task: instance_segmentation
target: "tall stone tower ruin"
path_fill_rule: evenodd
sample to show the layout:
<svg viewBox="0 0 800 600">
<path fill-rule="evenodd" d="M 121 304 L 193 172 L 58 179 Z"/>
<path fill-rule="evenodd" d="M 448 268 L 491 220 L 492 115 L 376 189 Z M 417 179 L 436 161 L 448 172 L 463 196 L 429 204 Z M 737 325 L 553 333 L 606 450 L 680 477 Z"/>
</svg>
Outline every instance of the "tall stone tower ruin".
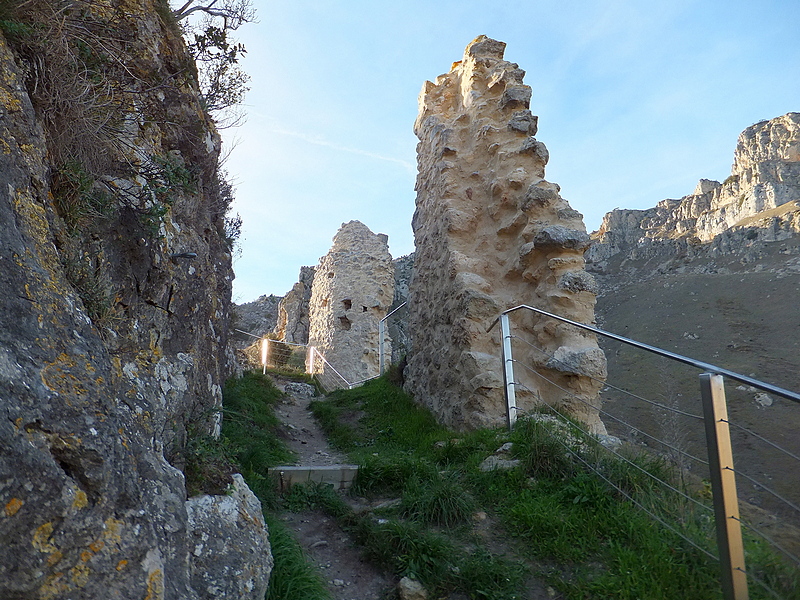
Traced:
<svg viewBox="0 0 800 600">
<path fill-rule="evenodd" d="M 406 372 L 406 389 L 420 402 L 430 407 L 440 420 L 457 429 L 499 425 L 505 421 L 499 328 L 486 332 L 502 310 L 525 303 L 585 323 L 593 322 L 596 286 L 592 276 L 585 272 L 583 255 L 590 242 L 581 215 L 559 196 L 560 187 L 543 179 L 549 151 L 536 137 L 538 119 L 529 111 L 531 88 L 523 84 L 524 70 L 503 59 L 505 43 L 481 36 L 467 46 L 462 62 L 455 63 L 451 71 L 424 85 L 415 130 L 419 141 L 416 210 L 413 221 L 416 249 L 415 265 L 409 289 L 410 327 L 413 339 Z M 605 432 L 597 410 L 597 395 L 606 373 L 605 358 L 594 337 L 558 323 L 526 315 L 520 335 L 543 351 L 515 346 L 515 357 L 537 367 L 553 384 L 522 371 L 518 375 L 518 404 L 523 410 L 543 401 L 555 405 L 588 424 L 594 432 Z"/>
<path fill-rule="evenodd" d="M 388 250 L 388 237 L 384 234 L 375 234 L 359 221 L 351 221 L 342 226 L 333 239 L 333 245 L 327 255 L 322 257 L 315 273 L 311 294 L 309 344 L 322 352 L 326 360 L 351 383 L 379 375 L 379 322 L 387 313 L 394 297 L 394 266 Z M 325 365 L 316 363 L 315 371 L 325 370 Z"/>
</svg>

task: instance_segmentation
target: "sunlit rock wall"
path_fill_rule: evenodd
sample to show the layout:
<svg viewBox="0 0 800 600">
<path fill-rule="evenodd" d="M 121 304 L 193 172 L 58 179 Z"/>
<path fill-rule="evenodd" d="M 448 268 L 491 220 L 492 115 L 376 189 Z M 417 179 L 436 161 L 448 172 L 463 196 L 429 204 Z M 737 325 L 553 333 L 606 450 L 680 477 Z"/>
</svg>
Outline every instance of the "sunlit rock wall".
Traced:
<svg viewBox="0 0 800 600">
<path fill-rule="evenodd" d="M 587 256 L 597 270 L 603 270 L 605 261 L 622 252 L 629 258 L 638 259 L 664 254 L 736 251 L 757 240 L 766 242 L 789 238 L 800 233 L 800 119 L 800 113 L 794 112 L 752 125 L 741 133 L 735 150 L 731 174 L 723 183 L 702 179 L 692 193 L 679 199 L 667 199 L 646 210 L 617 209 L 606 214 L 599 230 L 593 235 L 594 243 Z M 736 229 L 749 229 L 739 236 Z"/>
<path fill-rule="evenodd" d="M 314 267 L 305 266 L 301 268 L 298 281 L 281 301 L 278 307 L 278 319 L 275 332 L 280 340 L 297 344 L 304 344 L 308 343 L 309 327 L 309 308 L 315 269 Z"/>
<path fill-rule="evenodd" d="M 405 373 L 407 390 L 451 427 L 466 428 L 500 424 L 505 421 L 499 328 L 486 332 L 502 310 L 524 303 L 591 324 L 596 291 L 594 279 L 584 271 L 583 253 L 590 243 L 581 216 L 559 196 L 559 186 L 544 179 L 548 153 L 544 144 L 536 139 L 537 119 L 529 110 L 531 88 L 523 84 L 524 70 L 502 58 L 506 44 L 481 36 L 467 46 L 462 62 L 455 63 L 451 71 L 424 85 L 415 130 L 419 141 L 416 210 L 413 221 L 416 248 L 414 270 L 409 287 L 410 325 L 412 348 Z M 605 375 L 605 358 L 594 338 L 551 321 L 520 315 L 521 334 L 545 353 L 518 347 L 516 358 L 537 366 L 552 384 L 519 370 L 518 402 L 523 410 L 541 402 L 554 404 L 589 424 L 596 432 L 604 431 L 597 412 L 597 394 Z"/>
<path fill-rule="evenodd" d="M 218 177 L 220 138 L 201 104 L 193 64 L 177 27 L 162 0 L 57 3 L 44 1 L 4 4 L 3 19 L 14 17 L 19 34 L 0 42 L 0 370 L 0 599 L 192 599 L 209 596 L 195 587 L 191 572 L 194 536 L 212 535 L 199 505 L 190 528 L 184 475 L 186 437 L 192 431 L 212 433 L 225 377 L 232 271 Z M 244 562 L 258 561 L 256 588 L 263 590 L 271 566 L 266 526 L 254 524 L 249 531 L 254 547 L 232 527 L 225 534 Z M 246 598 L 218 593 L 215 598 Z M 26 24 L 36 35 L 24 35 Z"/>
<path fill-rule="evenodd" d="M 320 261 L 315 272 L 310 303 L 310 322 L 309 345 L 319 349 L 329 363 L 351 383 L 377 376 L 379 369 L 379 321 L 386 315 L 394 297 L 395 273 L 386 235 L 373 233 L 359 221 L 351 221 L 342 226 L 334 238 L 332 248 Z M 317 361 L 314 369 L 325 371 L 329 367 Z M 390 354 L 390 347 L 387 343 L 387 361 Z"/>
</svg>

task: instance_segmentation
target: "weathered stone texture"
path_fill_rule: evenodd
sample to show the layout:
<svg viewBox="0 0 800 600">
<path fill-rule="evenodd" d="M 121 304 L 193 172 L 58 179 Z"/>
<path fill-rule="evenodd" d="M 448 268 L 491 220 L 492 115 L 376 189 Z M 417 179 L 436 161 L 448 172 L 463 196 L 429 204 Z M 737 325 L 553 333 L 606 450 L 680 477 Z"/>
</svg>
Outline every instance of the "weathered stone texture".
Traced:
<svg viewBox="0 0 800 600">
<path fill-rule="evenodd" d="M 279 307 L 284 298 L 270 294 L 261 296 L 254 301 L 234 306 L 234 327 L 253 335 L 262 336 L 274 330 L 278 322 Z M 231 339 L 236 347 L 242 349 L 251 344 L 254 338 L 238 332 L 232 332 Z"/>
<path fill-rule="evenodd" d="M 200 599 L 215 600 L 219 598 L 227 598 L 241 600 L 263 600 L 273 564 L 271 549 L 263 533 L 266 529 L 260 501 L 248 488 L 241 475 L 235 474 L 231 493 L 224 496 L 203 495 L 189 499 L 187 505 L 191 552 L 191 582 Z"/>
<path fill-rule="evenodd" d="M 590 242 L 581 217 L 559 194 L 559 186 L 544 180 L 548 151 L 535 137 L 538 119 L 529 112 L 530 88 L 523 84 L 524 70 L 502 58 L 506 44 L 481 36 L 468 46 L 463 59 L 450 72 L 423 86 L 415 132 L 419 138 L 416 210 L 413 221 L 416 246 L 414 270 L 409 288 L 410 324 L 413 347 L 405 373 L 407 390 L 450 425 L 461 428 L 500 424 L 505 420 L 498 330 L 486 332 L 502 310 L 526 303 L 583 322 L 592 323 L 596 287 L 591 276 L 585 272 L 583 254 Z M 519 387 L 518 403 L 524 410 L 541 400 L 566 409 L 600 433 L 604 430 L 597 413 L 597 394 L 605 374 L 605 360 L 594 339 L 575 330 L 530 316 L 521 316 L 522 335 L 547 353 L 519 348 L 517 358 L 538 366 L 556 385 L 519 374 L 530 393 Z"/>
<path fill-rule="evenodd" d="M 278 309 L 278 319 L 275 331 L 280 340 L 297 344 L 307 344 L 309 333 L 309 307 L 314 279 L 315 267 L 303 266 L 301 268 L 298 281 L 280 302 Z"/>
<path fill-rule="evenodd" d="M 33 67 L 20 61 L 0 34 L 0 344 L 0 595 L 1 599 L 197 599 L 192 583 L 186 493 L 179 450 L 190 424 L 211 431 L 214 426 L 202 417 L 220 403 L 225 367 L 232 270 L 215 191 L 219 136 L 201 109 L 196 84 L 186 75 L 189 58 L 178 32 L 160 20 L 157 0 L 113 1 L 102 4 L 82 3 L 79 11 L 65 5 L 58 17 L 59 31 L 111 31 L 102 48 L 130 62 L 102 74 L 118 105 L 112 129 L 86 132 L 84 121 L 67 121 L 59 131 L 58 113 L 39 114 L 28 93 L 42 92 L 23 73 L 52 82 L 77 75 L 67 72 L 49 73 L 49 54 Z M 112 210 L 69 216 L 69 208 L 80 207 L 99 187 L 111 194 Z M 92 172 L 92 189 L 72 188 L 57 176 L 67 170 Z M 179 173 L 191 173 L 191 185 L 170 182 L 162 164 Z M 167 209 L 161 216 L 152 210 L 161 193 Z M 78 165 L 49 162 L 70 154 Z M 91 80 L 82 88 L 89 103 Z M 106 105 L 77 108 L 102 112 Z M 92 145 L 79 138 L 91 134 Z M 100 165 L 114 170 L 98 173 Z"/>
<path fill-rule="evenodd" d="M 663 253 L 725 251 L 740 238 L 747 242 L 785 239 L 800 232 L 800 209 L 797 204 L 800 200 L 800 113 L 789 113 L 780 117 L 752 125 L 741 133 L 735 151 L 731 175 L 722 183 L 705 179 L 700 181 L 693 193 L 679 199 L 667 199 L 648 210 L 632 210 L 616 209 L 605 216 L 600 229 L 593 236 L 595 241 L 587 256 L 595 268 L 602 269 L 604 261 L 621 252 L 634 259 L 645 258 Z M 736 230 L 750 228 L 745 236 L 737 235 Z"/>
<path fill-rule="evenodd" d="M 391 317 L 386 320 L 387 330 L 391 339 L 392 363 L 399 364 L 408 353 L 411 343 L 411 338 L 408 326 L 409 309 L 407 303 L 409 291 L 409 286 L 414 264 L 414 253 L 394 259 L 395 275 L 395 287 L 394 300 L 390 310 Z"/>
<path fill-rule="evenodd" d="M 342 226 L 334 238 L 331 250 L 320 261 L 315 274 L 310 303 L 310 323 L 309 344 L 320 350 L 328 362 L 351 383 L 377 376 L 379 371 L 378 334 L 378 322 L 386 315 L 394 297 L 394 267 L 388 249 L 387 235 L 373 233 L 359 221 L 351 221 Z M 325 369 L 318 361 L 315 369 Z M 391 349 L 387 342 L 387 353 Z"/>
</svg>

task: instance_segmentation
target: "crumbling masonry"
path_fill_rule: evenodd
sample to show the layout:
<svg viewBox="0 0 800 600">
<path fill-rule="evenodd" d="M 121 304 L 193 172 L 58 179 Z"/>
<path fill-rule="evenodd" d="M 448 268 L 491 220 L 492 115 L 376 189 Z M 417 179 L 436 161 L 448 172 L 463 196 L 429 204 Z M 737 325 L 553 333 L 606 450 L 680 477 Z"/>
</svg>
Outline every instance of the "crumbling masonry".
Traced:
<svg viewBox="0 0 800 600">
<path fill-rule="evenodd" d="M 334 238 L 332 248 L 321 260 L 315 272 L 309 308 L 310 318 L 309 345 L 321 351 L 327 361 L 352 384 L 379 375 L 378 323 L 387 313 L 394 297 L 394 266 L 388 250 L 388 237 L 383 234 L 375 234 L 357 220 L 343 224 Z M 314 372 L 325 371 L 328 367 L 317 360 Z M 390 351 L 387 344 L 387 356 Z"/>
<path fill-rule="evenodd" d="M 531 88 L 523 84 L 524 70 L 502 58 L 506 44 L 481 36 L 467 46 L 463 61 L 454 64 L 452 71 L 423 86 L 415 132 L 419 138 L 416 210 L 413 225 L 417 253 L 409 291 L 410 324 L 413 340 L 406 373 L 406 389 L 451 427 L 468 428 L 503 424 L 505 417 L 502 383 L 499 328 L 486 332 L 502 310 L 526 303 L 587 324 L 593 322 L 596 286 L 592 276 L 585 272 L 583 255 L 590 242 L 580 215 L 559 196 L 559 186 L 544 179 L 548 151 L 535 137 L 538 119 L 529 112 Z M 552 383 L 526 373 L 519 373 L 518 403 L 523 410 L 544 401 L 572 414 L 600 434 L 605 432 L 598 415 L 598 392 L 606 373 L 605 357 L 593 337 L 557 323 L 529 316 L 515 318 L 525 338 L 543 351 L 515 347 L 515 357 L 537 366 Z"/>
</svg>

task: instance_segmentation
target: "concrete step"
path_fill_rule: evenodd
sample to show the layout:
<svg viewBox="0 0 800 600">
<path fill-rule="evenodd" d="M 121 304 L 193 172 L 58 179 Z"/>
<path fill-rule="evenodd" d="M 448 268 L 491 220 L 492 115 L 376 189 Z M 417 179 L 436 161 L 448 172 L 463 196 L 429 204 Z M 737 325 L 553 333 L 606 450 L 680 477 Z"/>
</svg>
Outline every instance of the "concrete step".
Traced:
<svg viewBox="0 0 800 600">
<path fill-rule="evenodd" d="M 277 482 L 281 491 L 285 490 L 298 483 L 328 483 L 333 485 L 336 490 L 348 489 L 351 485 L 358 470 L 358 465 L 340 464 L 339 465 L 297 466 L 278 466 L 271 468 L 268 472 Z"/>
</svg>

